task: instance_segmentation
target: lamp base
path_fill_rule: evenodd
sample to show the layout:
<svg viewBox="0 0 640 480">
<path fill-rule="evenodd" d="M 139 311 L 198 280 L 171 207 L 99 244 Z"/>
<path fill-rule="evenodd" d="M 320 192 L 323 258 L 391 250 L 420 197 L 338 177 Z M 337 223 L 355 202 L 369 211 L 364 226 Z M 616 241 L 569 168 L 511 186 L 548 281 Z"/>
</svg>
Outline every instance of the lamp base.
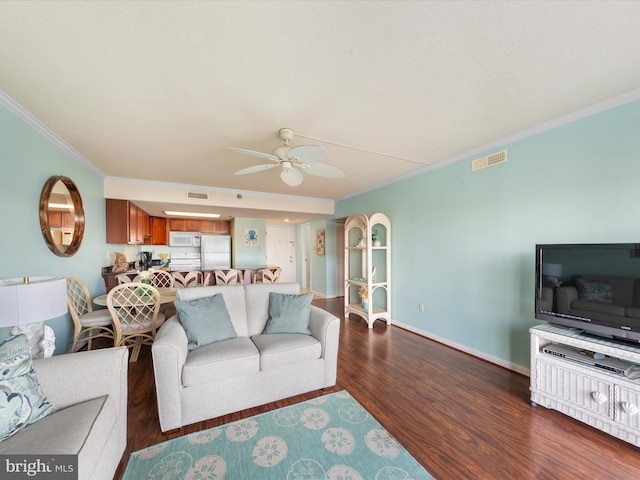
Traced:
<svg viewBox="0 0 640 480">
<path fill-rule="evenodd" d="M 24 334 L 28 339 L 31 351 L 32 358 L 48 358 L 54 355 L 55 349 L 55 334 L 52 328 L 42 323 L 44 322 L 37 322 L 29 324 L 14 326 L 10 329 L 12 335 Z"/>
</svg>

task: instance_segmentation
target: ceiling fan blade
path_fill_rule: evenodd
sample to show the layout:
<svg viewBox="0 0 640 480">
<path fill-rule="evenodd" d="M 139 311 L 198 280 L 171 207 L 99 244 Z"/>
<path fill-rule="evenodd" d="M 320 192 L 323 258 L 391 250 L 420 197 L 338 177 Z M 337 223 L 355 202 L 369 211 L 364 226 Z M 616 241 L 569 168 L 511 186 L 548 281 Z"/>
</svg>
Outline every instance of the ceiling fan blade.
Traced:
<svg viewBox="0 0 640 480">
<path fill-rule="evenodd" d="M 335 166 L 320 162 L 316 162 L 314 163 L 301 165 L 301 167 L 305 173 L 309 173 L 309 174 L 323 177 L 336 178 L 341 178 L 347 175 L 343 171 L 336 167 Z"/>
<path fill-rule="evenodd" d="M 303 145 L 290 148 L 287 155 L 290 159 L 298 161 L 304 163 L 310 163 L 315 162 L 319 160 L 325 156 L 327 152 L 325 148 L 315 145 Z"/>
<path fill-rule="evenodd" d="M 267 170 L 278 166 L 278 164 L 259 164 L 261 165 L 257 165 L 243 169 L 240 170 L 235 172 L 234 175 L 241 175 L 253 173 Z"/>
<path fill-rule="evenodd" d="M 249 150 L 233 147 L 229 147 L 227 148 L 231 150 L 240 153 L 253 156 L 278 162 L 280 161 L 276 156 L 269 154 L 255 151 Z"/>
<path fill-rule="evenodd" d="M 280 175 L 283 182 L 289 186 L 293 187 L 298 186 L 302 183 L 304 177 L 303 172 L 295 168 L 289 169 L 283 169 Z"/>
</svg>

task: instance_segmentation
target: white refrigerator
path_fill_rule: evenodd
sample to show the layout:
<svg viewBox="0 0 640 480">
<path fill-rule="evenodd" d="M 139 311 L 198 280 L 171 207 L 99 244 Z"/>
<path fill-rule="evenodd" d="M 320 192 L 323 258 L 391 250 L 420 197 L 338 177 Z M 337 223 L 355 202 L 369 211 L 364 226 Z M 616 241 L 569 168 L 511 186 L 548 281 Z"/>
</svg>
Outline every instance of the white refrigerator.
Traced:
<svg viewBox="0 0 640 480">
<path fill-rule="evenodd" d="M 231 268 L 231 237 L 228 235 L 202 234 L 200 247 L 201 251 L 201 270 L 206 271 L 222 268 Z"/>
</svg>

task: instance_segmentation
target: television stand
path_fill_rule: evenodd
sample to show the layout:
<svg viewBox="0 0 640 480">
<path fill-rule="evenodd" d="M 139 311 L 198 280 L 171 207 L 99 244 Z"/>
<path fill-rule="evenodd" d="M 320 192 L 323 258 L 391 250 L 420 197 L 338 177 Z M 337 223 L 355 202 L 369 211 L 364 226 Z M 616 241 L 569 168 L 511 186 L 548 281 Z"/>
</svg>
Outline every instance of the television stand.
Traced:
<svg viewBox="0 0 640 480">
<path fill-rule="evenodd" d="M 531 405 L 535 407 L 539 405 L 559 411 L 580 421 L 630 443 L 640 447 L 640 364 L 640 346 L 623 344 L 604 338 L 598 338 L 584 334 L 582 330 L 545 324 L 530 329 L 531 341 L 531 373 L 530 377 Z M 581 350 L 602 354 L 613 364 L 623 366 L 627 363 L 631 368 L 611 371 L 581 359 Z M 576 355 L 563 355 L 568 351 L 567 347 L 575 349 Z M 555 345 L 560 348 L 547 348 L 551 353 L 545 353 L 545 347 Z"/>
</svg>

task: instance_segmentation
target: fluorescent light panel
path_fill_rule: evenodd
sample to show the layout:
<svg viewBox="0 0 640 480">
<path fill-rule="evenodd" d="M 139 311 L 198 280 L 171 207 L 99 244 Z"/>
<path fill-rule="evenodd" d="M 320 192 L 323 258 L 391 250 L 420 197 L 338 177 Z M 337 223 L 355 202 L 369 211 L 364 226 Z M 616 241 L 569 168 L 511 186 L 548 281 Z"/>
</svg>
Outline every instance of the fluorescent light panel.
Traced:
<svg viewBox="0 0 640 480">
<path fill-rule="evenodd" d="M 219 218 L 220 214 L 205 213 L 185 212 L 168 211 L 164 211 L 165 214 L 175 216 L 199 217 L 214 218 Z"/>
<path fill-rule="evenodd" d="M 53 203 L 49 203 L 48 206 L 50 208 L 59 208 L 72 209 L 74 208 L 73 205 L 69 204 Z"/>
</svg>

